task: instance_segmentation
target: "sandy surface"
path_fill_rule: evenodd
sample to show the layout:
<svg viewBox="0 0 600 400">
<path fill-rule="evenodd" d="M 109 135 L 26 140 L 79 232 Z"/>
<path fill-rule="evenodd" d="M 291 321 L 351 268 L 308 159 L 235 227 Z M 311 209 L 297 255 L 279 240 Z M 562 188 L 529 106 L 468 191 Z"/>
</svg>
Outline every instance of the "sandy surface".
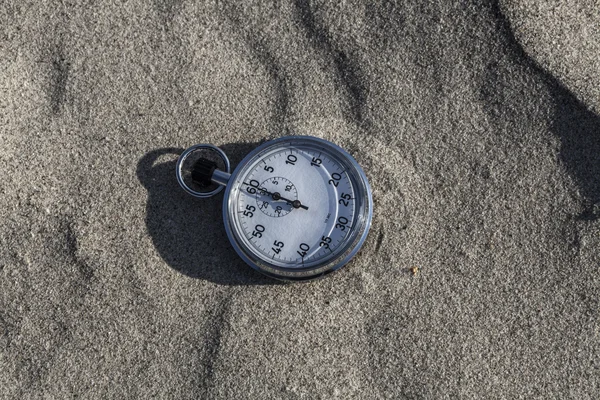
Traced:
<svg viewBox="0 0 600 400">
<path fill-rule="evenodd" d="M 475 2 L 471 5 L 415 0 L 368 2 L 265 1 L 261 2 L 123 1 L 2 1 L 0 8 L 0 399 L 57 398 L 220 398 L 224 399 L 439 398 L 524 398 L 597 399 L 600 393 L 600 50 L 600 15 L 597 1 L 578 1 L 577 8 L 543 1 Z M 375 216 L 368 241 L 352 263 L 326 279 L 308 284 L 281 285 L 257 275 L 234 254 L 220 220 L 221 196 L 201 201 L 184 194 L 174 179 L 174 163 L 181 149 L 201 141 L 222 146 L 235 164 L 259 142 L 291 133 L 320 136 L 347 148 L 363 166 L 374 190 Z"/>
</svg>

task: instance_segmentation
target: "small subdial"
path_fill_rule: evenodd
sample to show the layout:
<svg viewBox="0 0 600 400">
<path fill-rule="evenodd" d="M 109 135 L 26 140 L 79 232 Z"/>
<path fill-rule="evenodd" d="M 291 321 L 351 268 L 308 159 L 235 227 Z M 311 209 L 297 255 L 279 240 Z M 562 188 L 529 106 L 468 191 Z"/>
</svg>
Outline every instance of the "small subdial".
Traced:
<svg viewBox="0 0 600 400">
<path fill-rule="evenodd" d="M 273 217 L 282 217 L 286 215 L 294 209 L 292 202 L 297 201 L 298 197 L 296 188 L 292 182 L 285 178 L 281 177 L 273 177 L 262 182 L 256 193 L 256 202 L 259 209 L 266 215 Z"/>
</svg>

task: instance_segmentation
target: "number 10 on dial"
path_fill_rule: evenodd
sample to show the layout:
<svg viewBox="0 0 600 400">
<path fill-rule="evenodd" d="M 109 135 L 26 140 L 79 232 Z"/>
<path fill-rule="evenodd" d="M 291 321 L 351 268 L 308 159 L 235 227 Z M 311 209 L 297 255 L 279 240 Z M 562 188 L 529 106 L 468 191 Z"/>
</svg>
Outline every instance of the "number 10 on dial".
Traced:
<svg viewBox="0 0 600 400">
<path fill-rule="evenodd" d="M 249 153 L 230 175 L 228 170 L 229 162 L 222 150 L 210 145 L 199 145 L 191 147 L 180 156 L 177 167 L 177 180 L 187 192 L 198 197 L 208 197 L 225 188 L 223 204 L 223 218 L 229 240 L 240 257 L 252 267 L 264 274 L 277 279 L 288 280 L 306 280 L 320 277 L 345 265 L 359 250 L 367 236 L 372 218 L 372 193 L 366 176 L 356 161 L 345 151 L 331 142 L 310 136 L 291 136 L 266 142 Z M 200 192 L 193 189 L 186 183 L 182 168 L 187 157 L 197 149 L 208 149 L 217 153 L 227 166 L 227 171 L 218 170 L 215 162 L 202 158 L 195 162 L 192 173 L 193 181 L 201 186 L 220 185 L 212 192 Z"/>
</svg>

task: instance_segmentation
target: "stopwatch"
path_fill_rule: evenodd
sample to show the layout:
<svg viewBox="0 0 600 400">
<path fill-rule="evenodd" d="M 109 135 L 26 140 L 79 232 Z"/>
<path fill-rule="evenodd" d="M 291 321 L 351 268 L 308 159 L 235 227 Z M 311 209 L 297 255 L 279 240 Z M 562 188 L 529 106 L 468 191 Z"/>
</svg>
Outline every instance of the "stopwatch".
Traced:
<svg viewBox="0 0 600 400">
<path fill-rule="evenodd" d="M 321 277 L 344 266 L 360 249 L 368 234 L 373 214 L 372 193 L 366 175 L 354 158 L 340 147 L 326 140 L 309 136 L 288 136 L 266 142 L 251 151 L 230 174 L 230 161 L 221 149 L 209 144 L 201 144 L 190 147 L 181 154 L 176 165 L 177 180 L 183 189 L 191 195 L 203 198 L 213 196 L 224 189 L 222 212 L 226 233 L 237 254 L 251 267 L 272 278 L 295 281 Z M 205 155 L 192 161 L 193 155 L 199 152 Z"/>
</svg>

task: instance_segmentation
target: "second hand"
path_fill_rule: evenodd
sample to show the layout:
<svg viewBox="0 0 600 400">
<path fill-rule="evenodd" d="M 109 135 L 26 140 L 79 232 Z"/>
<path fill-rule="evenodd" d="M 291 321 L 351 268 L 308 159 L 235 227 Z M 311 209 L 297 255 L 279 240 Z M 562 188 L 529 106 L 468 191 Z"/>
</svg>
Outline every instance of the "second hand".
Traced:
<svg viewBox="0 0 600 400">
<path fill-rule="evenodd" d="M 266 194 L 272 197 L 274 201 L 282 200 L 293 206 L 295 208 L 302 208 L 308 211 L 308 207 L 302 204 L 300 200 L 294 200 L 292 201 L 281 196 L 280 193 L 276 192 L 274 193 L 270 192 L 263 188 L 259 188 L 251 185 L 245 182 L 241 182 L 246 185 L 254 188 L 258 191 L 262 193 Z"/>
</svg>

